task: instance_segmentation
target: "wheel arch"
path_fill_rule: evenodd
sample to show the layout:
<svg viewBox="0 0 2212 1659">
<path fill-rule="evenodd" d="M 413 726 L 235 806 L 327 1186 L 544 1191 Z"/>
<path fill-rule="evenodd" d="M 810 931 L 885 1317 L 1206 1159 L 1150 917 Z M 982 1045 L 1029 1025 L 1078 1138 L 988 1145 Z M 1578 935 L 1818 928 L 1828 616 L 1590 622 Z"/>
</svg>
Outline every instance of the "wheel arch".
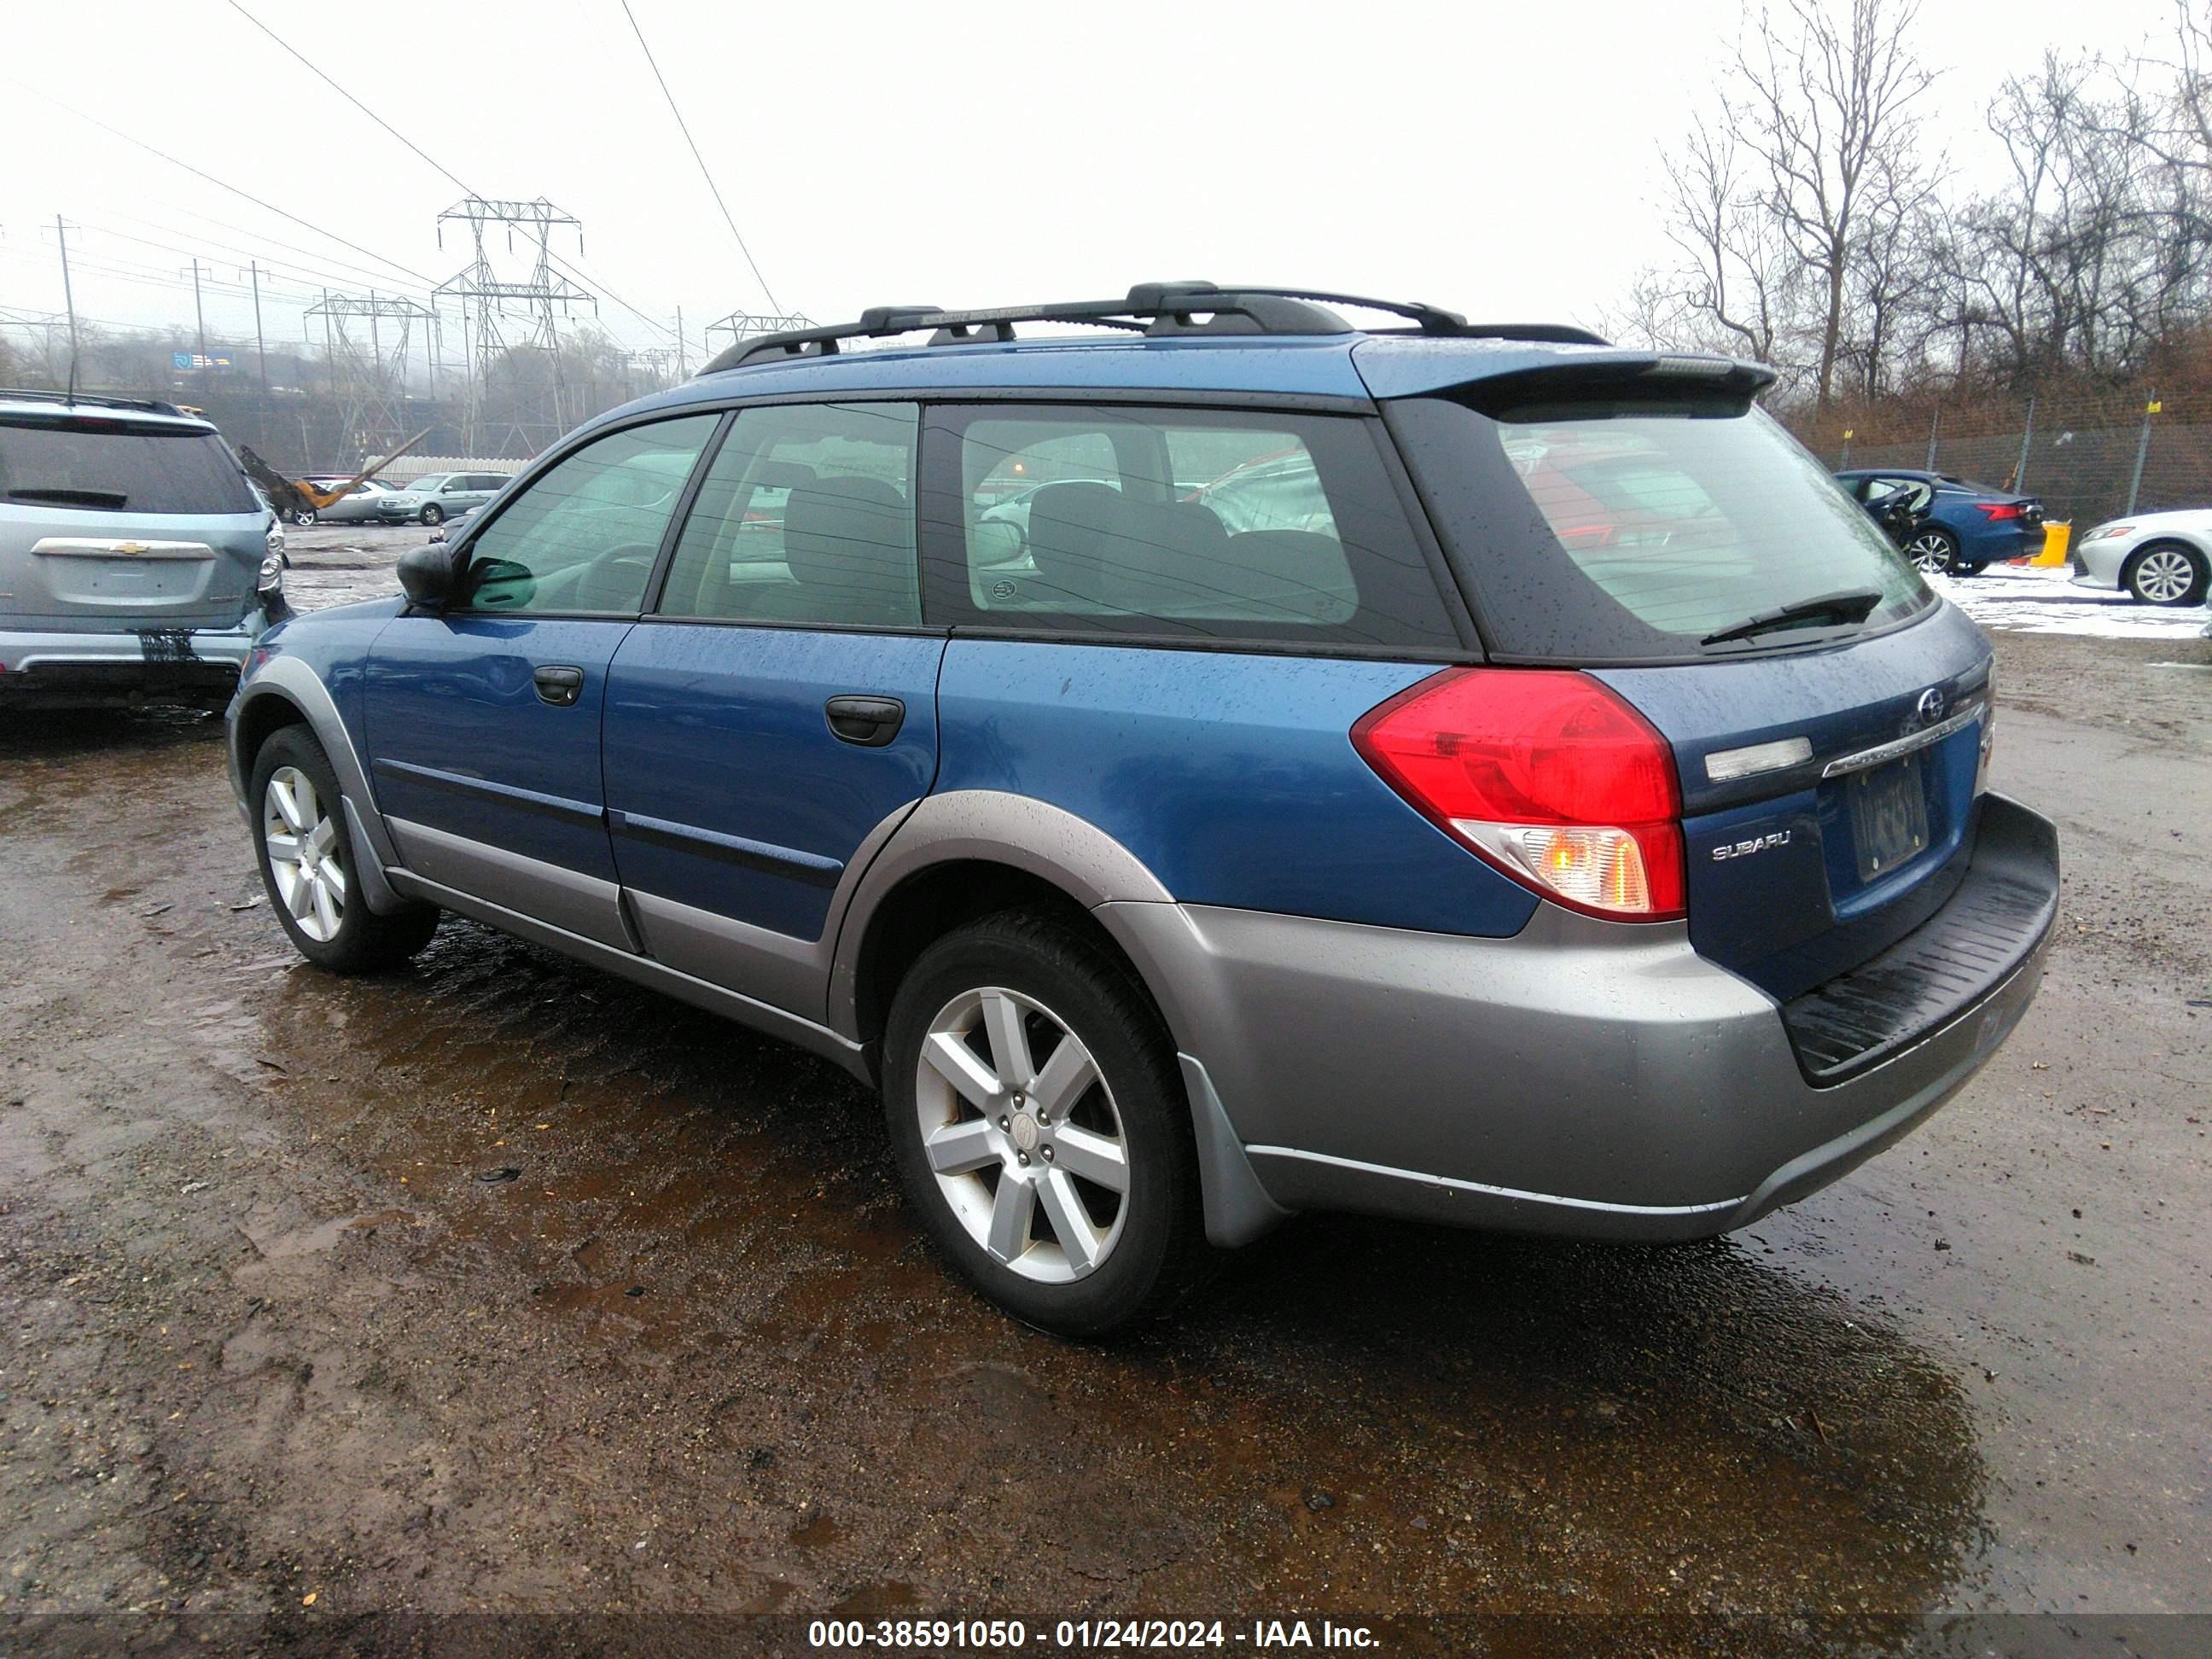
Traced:
<svg viewBox="0 0 2212 1659">
<path fill-rule="evenodd" d="M 1182 1072 L 1197 1147 L 1208 1237 L 1224 1248 L 1249 1243 L 1286 1218 L 1261 1187 L 1198 1054 L 1205 1036 L 1177 985 L 1211 983 L 1209 975 L 1177 975 L 1158 956 L 1155 940 L 1177 931 L 1139 928 L 1131 915 L 1176 906 L 1174 896 L 1133 852 L 1087 821 L 1030 798 L 990 791 L 962 791 L 927 798 L 870 866 L 843 914 L 831 971 L 828 1013 L 832 1029 L 863 1043 L 871 1077 L 879 1077 L 881 1026 L 900 975 L 931 941 L 969 920 L 1014 905 L 1043 908 L 1083 933 L 1120 963 L 1167 1031 Z"/>
<path fill-rule="evenodd" d="M 350 839 L 356 849 L 364 899 L 371 911 L 389 915 L 405 908 L 406 902 L 386 881 L 384 869 L 402 863 L 377 807 L 368 777 L 331 694 L 313 669 L 298 657 L 273 657 L 242 687 L 228 715 L 228 744 L 234 787 L 242 812 L 252 823 L 254 809 L 248 797 L 255 756 L 274 733 L 293 725 L 305 725 L 317 740 L 339 782 Z"/>
<path fill-rule="evenodd" d="M 250 781 L 255 759 L 264 744 L 281 729 L 291 724 L 312 724 L 306 711 L 293 698 L 280 690 L 273 689 L 242 696 L 228 726 L 233 769 L 242 805 L 249 806 L 244 786 Z"/>
<path fill-rule="evenodd" d="M 1174 902 L 1163 884 L 1131 851 L 1087 820 L 1033 798 L 998 791 L 951 791 L 923 799 L 872 860 L 842 913 L 830 968 L 827 1013 L 832 1029 L 866 1042 L 878 1037 L 896 970 L 946 929 L 994 909 L 1029 903 L 1059 910 L 1110 944 L 1149 996 L 1158 999 L 1127 945 L 1096 912 L 1115 901 Z"/>
</svg>

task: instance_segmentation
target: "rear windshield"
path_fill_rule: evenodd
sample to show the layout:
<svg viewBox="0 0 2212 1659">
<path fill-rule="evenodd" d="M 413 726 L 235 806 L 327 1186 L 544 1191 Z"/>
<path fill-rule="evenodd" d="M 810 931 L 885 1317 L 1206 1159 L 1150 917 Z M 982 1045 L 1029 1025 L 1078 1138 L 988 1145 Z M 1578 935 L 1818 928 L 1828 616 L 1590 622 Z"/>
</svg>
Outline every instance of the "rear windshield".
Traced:
<svg viewBox="0 0 2212 1659">
<path fill-rule="evenodd" d="M 1737 403 L 1594 398 L 1482 411 L 1447 398 L 1413 399 L 1390 405 L 1390 421 L 1455 554 L 1496 653 L 1536 660 L 1626 661 L 1728 654 L 1883 628 L 1928 609 L 1935 596 L 1843 487 L 1764 413 Z M 1839 593 L 1858 595 L 1840 617 L 1834 607 L 1745 638 L 1714 639 L 1772 612 Z"/>
<path fill-rule="evenodd" d="M 23 506 L 161 514 L 238 514 L 262 510 L 243 473 L 217 435 L 210 431 L 107 423 L 0 422 L 0 500 Z"/>
</svg>

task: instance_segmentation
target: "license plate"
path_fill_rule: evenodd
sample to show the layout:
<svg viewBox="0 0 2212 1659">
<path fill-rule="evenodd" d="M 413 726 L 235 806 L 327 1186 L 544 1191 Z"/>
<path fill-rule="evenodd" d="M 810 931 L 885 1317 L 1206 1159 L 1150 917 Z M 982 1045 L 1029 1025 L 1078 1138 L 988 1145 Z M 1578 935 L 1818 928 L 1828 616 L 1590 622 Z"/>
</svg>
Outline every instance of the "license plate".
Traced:
<svg viewBox="0 0 2212 1659">
<path fill-rule="evenodd" d="M 1860 879 L 1866 883 L 1890 872 L 1926 848 L 1929 842 L 1927 811 L 1920 765 L 1921 756 L 1917 753 L 1850 776 L 1849 795 Z"/>
</svg>

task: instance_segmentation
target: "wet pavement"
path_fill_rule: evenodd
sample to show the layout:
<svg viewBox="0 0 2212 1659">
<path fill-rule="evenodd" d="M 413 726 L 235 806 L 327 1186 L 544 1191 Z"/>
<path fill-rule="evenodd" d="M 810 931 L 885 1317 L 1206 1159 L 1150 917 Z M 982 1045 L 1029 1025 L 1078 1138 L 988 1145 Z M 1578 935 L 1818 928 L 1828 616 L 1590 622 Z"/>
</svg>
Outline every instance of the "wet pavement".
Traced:
<svg viewBox="0 0 2212 1659">
<path fill-rule="evenodd" d="M 453 918 L 411 970 L 348 982 L 299 965 L 266 908 L 222 772 L 218 721 L 186 714 L 11 719 L 0 732 L 0 1613 L 161 1607 L 324 1619 L 382 1608 L 1052 1615 L 1694 1612 L 2212 1611 L 2207 1119 L 2212 1119 L 2212 726 L 2202 678 L 2155 665 L 2212 660 L 2212 646 L 2002 636 L 1997 782 L 2060 818 L 2069 860 L 2061 939 L 2039 1002 L 1984 1075 L 1918 1133 L 1843 1182 L 1728 1241 L 1667 1249 L 1574 1247 L 1334 1218 L 1305 1218 L 1241 1255 L 1170 1324 L 1109 1346 L 1073 1346 L 1008 1323 L 942 1273 L 903 1209 L 872 1101 L 838 1071 L 767 1040 Z M 295 593 L 388 580 L 389 551 L 350 555 L 343 526 L 294 533 Z"/>
<path fill-rule="evenodd" d="M 284 575 L 288 600 L 301 612 L 368 599 L 396 597 L 400 592 L 393 567 L 403 552 L 429 541 L 432 531 L 419 526 L 318 524 L 310 527 L 288 526 L 285 548 L 291 562 Z"/>
</svg>

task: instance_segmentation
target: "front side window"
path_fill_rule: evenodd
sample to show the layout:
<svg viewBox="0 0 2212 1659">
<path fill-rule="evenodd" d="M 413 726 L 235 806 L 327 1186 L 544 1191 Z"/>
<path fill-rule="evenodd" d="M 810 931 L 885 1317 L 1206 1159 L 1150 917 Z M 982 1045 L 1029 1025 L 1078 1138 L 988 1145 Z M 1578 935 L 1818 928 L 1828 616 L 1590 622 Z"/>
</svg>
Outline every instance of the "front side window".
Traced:
<svg viewBox="0 0 2212 1659">
<path fill-rule="evenodd" d="M 931 621 L 1018 629 L 1431 648 L 1455 647 L 1457 637 L 1366 422 L 1355 418 L 1192 410 L 1001 406 L 939 410 L 933 418 L 930 454 Z"/>
<path fill-rule="evenodd" d="M 659 609 L 669 617 L 828 627 L 912 627 L 920 624 L 912 507 L 918 412 L 912 404 L 817 404 L 742 410 L 702 482 L 671 565 Z"/>
<path fill-rule="evenodd" d="M 505 507 L 469 547 L 471 607 L 485 611 L 633 615 L 641 609 L 659 546 L 689 476 L 720 417 L 707 414 L 629 428 L 594 441 L 563 459 Z"/>
</svg>

